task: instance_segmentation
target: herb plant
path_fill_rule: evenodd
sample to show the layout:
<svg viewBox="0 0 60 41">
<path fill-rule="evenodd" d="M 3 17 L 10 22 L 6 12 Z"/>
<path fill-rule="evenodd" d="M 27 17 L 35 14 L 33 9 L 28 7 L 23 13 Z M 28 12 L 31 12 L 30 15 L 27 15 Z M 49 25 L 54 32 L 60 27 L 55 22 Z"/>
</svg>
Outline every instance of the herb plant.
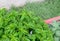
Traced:
<svg viewBox="0 0 60 41">
<path fill-rule="evenodd" d="M 54 40 L 55 41 L 60 41 L 60 22 L 53 21 L 52 24 L 49 25 L 51 30 L 52 32 L 53 30 L 53 32 L 54 36 L 53 34 Z"/>
<path fill-rule="evenodd" d="M 20 10 L 19 8 L 18 12 L 16 9 L 5 10 L 7 9 L 0 9 L 0 41 L 53 41 L 52 33 L 48 27 L 43 21 L 40 17 L 38 17 L 34 16 L 33 12 L 25 10 L 26 9 L 22 9 Z"/>
</svg>

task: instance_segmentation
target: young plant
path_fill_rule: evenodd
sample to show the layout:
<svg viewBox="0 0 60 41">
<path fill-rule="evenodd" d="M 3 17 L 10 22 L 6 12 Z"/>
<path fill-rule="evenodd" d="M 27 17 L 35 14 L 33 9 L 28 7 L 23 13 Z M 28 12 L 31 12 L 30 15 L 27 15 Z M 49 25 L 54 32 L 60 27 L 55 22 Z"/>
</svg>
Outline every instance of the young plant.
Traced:
<svg viewBox="0 0 60 41">
<path fill-rule="evenodd" d="M 60 22 L 53 21 L 52 24 L 49 25 L 51 30 L 52 30 L 54 35 L 53 34 L 54 40 L 55 41 L 60 41 Z"/>
</svg>

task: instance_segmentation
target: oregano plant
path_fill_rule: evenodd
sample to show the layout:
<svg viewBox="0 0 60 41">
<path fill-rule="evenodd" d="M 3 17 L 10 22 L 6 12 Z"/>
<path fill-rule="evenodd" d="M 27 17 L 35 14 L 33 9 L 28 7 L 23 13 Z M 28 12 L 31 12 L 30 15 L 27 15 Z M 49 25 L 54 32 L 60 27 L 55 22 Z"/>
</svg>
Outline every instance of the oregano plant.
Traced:
<svg viewBox="0 0 60 41">
<path fill-rule="evenodd" d="M 0 9 L 0 41 L 53 41 L 53 34 L 52 33 L 48 27 L 40 17 L 38 17 L 34 16 L 34 13 L 30 11 L 25 10 L 27 9 L 18 10 L 18 11 L 14 9 L 8 10 L 4 9 Z"/>
</svg>

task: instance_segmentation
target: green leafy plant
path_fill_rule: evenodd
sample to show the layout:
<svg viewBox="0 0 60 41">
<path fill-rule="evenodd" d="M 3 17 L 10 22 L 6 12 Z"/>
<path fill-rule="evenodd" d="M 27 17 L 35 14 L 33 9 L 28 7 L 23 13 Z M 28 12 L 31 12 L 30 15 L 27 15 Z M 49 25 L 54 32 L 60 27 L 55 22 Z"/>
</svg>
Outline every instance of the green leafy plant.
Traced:
<svg viewBox="0 0 60 41">
<path fill-rule="evenodd" d="M 54 35 L 53 36 L 55 41 L 60 41 L 60 22 L 53 21 L 52 24 L 49 25 L 51 30 L 52 30 Z"/>
<path fill-rule="evenodd" d="M 52 33 L 48 27 L 43 21 L 40 17 L 38 17 L 34 16 L 33 12 L 25 10 L 26 9 L 18 10 L 18 11 L 14 9 L 11 9 L 7 11 L 6 9 L 0 9 L 0 41 L 53 41 Z"/>
</svg>

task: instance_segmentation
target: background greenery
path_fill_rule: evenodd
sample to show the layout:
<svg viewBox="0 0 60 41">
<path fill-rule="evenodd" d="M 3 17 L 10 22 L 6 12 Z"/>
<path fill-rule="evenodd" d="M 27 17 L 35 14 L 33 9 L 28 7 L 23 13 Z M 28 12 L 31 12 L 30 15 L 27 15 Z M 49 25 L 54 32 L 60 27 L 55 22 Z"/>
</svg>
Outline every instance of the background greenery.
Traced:
<svg viewBox="0 0 60 41">
<path fill-rule="evenodd" d="M 38 3 L 40 2 L 36 3 L 38 2 L 34 3 L 29 3 L 25 6 L 24 7 L 25 9 L 30 11 L 34 11 L 35 15 L 38 16 L 42 17 L 44 19 L 53 18 L 51 17 L 59 16 L 60 14 L 60 0 L 47 0 L 44 2 Z"/>
</svg>

